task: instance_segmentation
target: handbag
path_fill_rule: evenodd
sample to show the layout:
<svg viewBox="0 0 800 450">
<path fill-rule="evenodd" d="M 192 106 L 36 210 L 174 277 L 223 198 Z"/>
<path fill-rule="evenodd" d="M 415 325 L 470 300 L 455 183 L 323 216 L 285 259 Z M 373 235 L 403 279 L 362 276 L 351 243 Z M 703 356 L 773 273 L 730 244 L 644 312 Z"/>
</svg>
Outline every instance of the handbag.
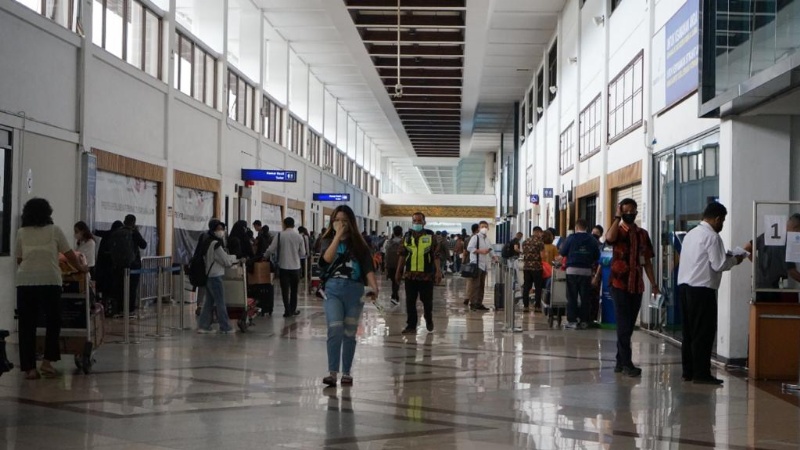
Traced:
<svg viewBox="0 0 800 450">
<path fill-rule="evenodd" d="M 542 265 L 542 275 L 543 279 L 547 279 L 552 277 L 552 269 L 553 271 L 552 265 L 548 262 L 543 260 Z"/>
<path fill-rule="evenodd" d="M 476 262 L 463 264 L 460 273 L 462 277 L 467 278 L 478 278 L 480 271 L 477 261 Z M 480 238 L 476 236 L 477 242 L 476 249 L 479 248 Z"/>
<path fill-rule="evenodd" d="M 280 255 L 280 239 L 281 233 L 278 233 L 277 238 L 277 246 L 276 251 L 272 254 L 270 258 L 271 272 L 276 275 L 279 275 L 280 267 L 279 263 Z"/>
</svg>

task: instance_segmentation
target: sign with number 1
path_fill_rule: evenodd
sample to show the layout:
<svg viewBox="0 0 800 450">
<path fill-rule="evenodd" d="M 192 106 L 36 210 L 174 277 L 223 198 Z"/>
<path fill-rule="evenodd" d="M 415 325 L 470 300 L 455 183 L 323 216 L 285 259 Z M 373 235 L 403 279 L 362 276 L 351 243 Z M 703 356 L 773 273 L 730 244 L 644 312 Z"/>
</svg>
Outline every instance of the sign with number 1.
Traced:
<svg viewBox="0 0 800 450">
<path fill-rule="evenodd" d="M 786 241 L 786 224 L 788 219 L 787 216 L 781 215 L 766 215 L 764 218 L 764 240 L 766 246 L 784 246 Z"/>
</svg>

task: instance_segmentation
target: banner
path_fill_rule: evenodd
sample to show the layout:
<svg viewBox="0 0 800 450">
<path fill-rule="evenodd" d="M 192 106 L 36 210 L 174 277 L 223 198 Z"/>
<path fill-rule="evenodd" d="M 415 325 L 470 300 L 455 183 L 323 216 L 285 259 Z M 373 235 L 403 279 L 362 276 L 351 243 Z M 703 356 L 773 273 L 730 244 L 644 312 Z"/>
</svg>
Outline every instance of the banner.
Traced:
<svg viewBox="0 0 800 450">
<path fill-rule="evenodd" d="M 155 182 L 98 170 L 96 174 L 96 191 L 101 194 L 96 196 L 95 203 L 95 229 L 108 230 L 115 220 L 123 221 L 126 215 L 131 214 L 136 216 L 136 221 L 139 231 L 147 243 L 147 248 L 141 251 L 141 256 L 155 256 L 158 247 L 157 209 L 158 184 Z"/>
<path fill-rule="evenodd" d="M 699 73 L 698 67 L 699 61 L 699 0 L 687 0 L 683 7 L 667 22 L 665 30 L 665 48 L 666 56 L 665 95 L 666 105 L 671 105 L 697 89 Z"/>
<path fill-rule="evenodd" d="M 263 203 L 262 202 L 261 211 L 261 217 L 262 225 L 268 226 L 271 233 L 273 233 L 282 231 L 282 213 L 281 206 Z"/>
<path fill-rule="evenodd" d="M 193 254 L 200 235 L 208 230 L 208 221 L 213 217 L 215 194 L 211 192 L 176 186 L 174 193 L 174 216 L 173 263 L 188 264 Z"/>
</svg>

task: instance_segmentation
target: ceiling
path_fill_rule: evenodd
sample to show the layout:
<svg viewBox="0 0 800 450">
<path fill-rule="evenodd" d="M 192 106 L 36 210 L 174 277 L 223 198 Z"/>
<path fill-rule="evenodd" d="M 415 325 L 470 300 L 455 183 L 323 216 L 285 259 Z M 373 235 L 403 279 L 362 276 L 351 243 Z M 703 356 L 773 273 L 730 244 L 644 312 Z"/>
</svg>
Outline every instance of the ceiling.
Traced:
<svg viewBox="0 0 800 450">
<path fill-rule="evenodd" d="M 401 0 L 401 49 L 400 78 L 402 97 L 396 96 L 397 72 L 397 0 L 255 0 L 278 35 L 289 42 L 293 50 L 379 147 L 386 162 L 399 174 L 409 193 L 462 194 L 484 194 L 486 154 L 500 148 L 500 134 L 512 132 L 513 103 L 523 98 L 548 44 L 554 38 L 558 15 L 566 0 Z"/>
</svg>

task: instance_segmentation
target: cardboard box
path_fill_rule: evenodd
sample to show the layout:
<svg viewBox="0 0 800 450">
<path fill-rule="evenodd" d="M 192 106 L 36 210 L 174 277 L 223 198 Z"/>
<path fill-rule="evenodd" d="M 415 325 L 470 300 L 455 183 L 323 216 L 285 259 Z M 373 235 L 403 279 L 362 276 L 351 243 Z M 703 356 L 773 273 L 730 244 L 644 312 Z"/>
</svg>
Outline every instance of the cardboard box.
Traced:
<svg viewBox="0 0 800 450">
<path fill-rule="evenodd" d="M 253 264 L 253 271 L 248 273 L 248 278 L 247 280 L 248 284 L 272 284 L 272 275 L 270 269 L 270 263 L 267 261 L 260 261 Z"/>
</svg>

